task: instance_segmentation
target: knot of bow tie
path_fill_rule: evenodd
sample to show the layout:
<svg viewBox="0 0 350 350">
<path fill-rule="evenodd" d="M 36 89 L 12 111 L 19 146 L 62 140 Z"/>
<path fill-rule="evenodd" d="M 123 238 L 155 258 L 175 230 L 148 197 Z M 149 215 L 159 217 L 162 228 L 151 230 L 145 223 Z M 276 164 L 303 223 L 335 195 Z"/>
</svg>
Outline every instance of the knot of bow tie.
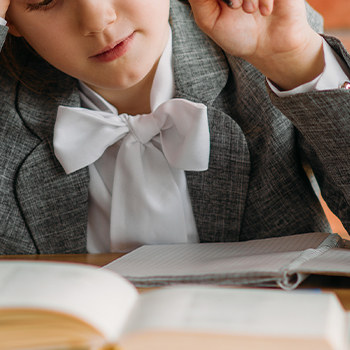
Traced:
<svg viewBox="0 0 350 350">
<path fill-rule="evenodd" d="M 109 112 L 97 111 L 81 108 L 59 107 L 54 133 L 54 148 L 56 156 L 68 175 L 69 174 L 93 163 L 101 157 L 107 148 L 123 138 L 116 160 L 113 183 L 110 231 L 112 251 L 128 251 L 141 244 L 168 243 L 182 243 L 187 241 L 186 226 L 182 199 L 175 180 L 181 176 L 176 172 L 187 170 L 204 172 L 208 167 L 210 142 L 206 106 L 181 99 L 174 99 L 161 104 L 153 113 L 135 116 L 113 114 Z"/>
<path fill-rule="evenodd" d="M 164 156 L 171 166 L 185 170 L 201 171 L 207 169 L 209 157 L 209 136 L 207 116 L 207 111 L 204 105 L 181 99 L 173 99 L 162 104 L 151 114 L 132 116 L 125 114 L 118 115 L 108 112 L 90 110 L 90 109 L 59 106 L 54 135 L 54 148 L 56 156 L 67 173 L 71 173 L 93 163 L 102 156 L 105 150 L 128 134 L 133 141 L 145 145 L 151 141 L 155 136 L 159 135 Z"/>
</svg>

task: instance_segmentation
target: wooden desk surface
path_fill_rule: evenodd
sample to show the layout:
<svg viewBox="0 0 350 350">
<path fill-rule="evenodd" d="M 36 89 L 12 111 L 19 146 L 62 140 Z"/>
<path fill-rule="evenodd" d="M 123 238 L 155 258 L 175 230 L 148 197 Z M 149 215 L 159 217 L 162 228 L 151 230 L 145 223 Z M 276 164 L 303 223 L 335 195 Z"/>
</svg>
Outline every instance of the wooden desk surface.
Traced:
<svg viewBox="0 0 350 350">
<path fill-rule="evenodd" d="M 104 254 L 66 254 L 40 255 L 0 256 L 0 260 L 34 260 L 55 261 L 70 262 L 86 264 L 97 266 L 103 266 L 123 256 L 123 254 L 115 253 L 108 253 Z M 350 277 L 318 276 L 314 275 L 307 278 L 306 281 L 298 288 L 316 288 L 321 290 L 334 292 L 337 296 L 346 310 L 350 311 Z M 148 290 L 147 288 L 143 289 L 138 289 L 142 292 Z"/>
<path fill-rule="evenodd" d="M 119 253 L 107 253 L 103 254 L 64 254 L 42 255 L 12 255 L 0 256 L 0 259 L 5 260 L 39 260 L 54 261 L 71 262 L 80 263 L 98 266 L 103 266 L 117 259 L 124 255 Z"/>
</svg>

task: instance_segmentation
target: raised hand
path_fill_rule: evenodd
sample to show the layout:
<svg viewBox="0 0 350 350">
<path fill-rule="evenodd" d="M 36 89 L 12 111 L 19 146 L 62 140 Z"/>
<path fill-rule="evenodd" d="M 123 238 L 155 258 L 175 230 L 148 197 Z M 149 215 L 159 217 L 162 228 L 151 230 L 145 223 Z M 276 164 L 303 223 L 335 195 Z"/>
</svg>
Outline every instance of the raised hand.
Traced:
<svg viewBox="0 0 350 350">
<path fill-rule="evenodd" d="M 0 0 L 0 17 L 5 18 L 6 13 L 10 3 L 10 0 Z"/>
<path fill-rule="evenodd" d="M 216 0 L 189 0 L 197 23 L 201 29 L 228 53 L 245 59 L 250 62 L 277 85 L 284 89 L 289 89 L 311 80 L 323 71 L 324 65 L 322 47 L 322 38 L 308 25 L 304 0 L 233 0 L 229 1 L 232 5 L 228 6 L 225 2 Z"/>
</svg>

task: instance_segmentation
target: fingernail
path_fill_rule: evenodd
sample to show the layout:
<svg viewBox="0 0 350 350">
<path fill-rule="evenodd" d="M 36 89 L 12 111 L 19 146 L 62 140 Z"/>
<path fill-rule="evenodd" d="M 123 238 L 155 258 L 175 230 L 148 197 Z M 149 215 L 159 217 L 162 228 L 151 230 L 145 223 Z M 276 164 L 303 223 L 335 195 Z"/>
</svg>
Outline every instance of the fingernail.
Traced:
<svg viewBox="0 0 350 350">
<path fill-rule="evenodd" d="M 264 16 L 266 16 L 270 14 L 270 10 L 268 6 L 269 5 L 260 5 L 260 13 Z"/>
<path fill-rule="evenodd" d="M 230 0 L 230 5 L 227 5 L 230 7 L 236 9 L 241 7 L 242 5 L 241 1 L 239 0 L 232 0 L 231 2 Z"/>
<path fill-rule="evenodd" d="M 249 12 L 253 12 L 254 10 L 254 6 L 252 2 L 248 1 L 246 1 L 244 5 L 245 11 Z"/>
</svg>

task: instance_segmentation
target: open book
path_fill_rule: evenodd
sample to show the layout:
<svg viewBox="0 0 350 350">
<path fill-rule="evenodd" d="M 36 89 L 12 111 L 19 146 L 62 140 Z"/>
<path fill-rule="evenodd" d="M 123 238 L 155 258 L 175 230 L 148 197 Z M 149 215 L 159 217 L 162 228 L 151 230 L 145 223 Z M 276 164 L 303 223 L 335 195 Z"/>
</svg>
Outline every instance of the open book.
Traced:
<svg viewBox="0 0 350 350">
<path fill-rule="evenodd" d="M 322 274 L 329 275 L 350 276 L 350 248 L 349 241 L 342 239 L 338 234 L 320 233 L 310 233 L 242 242 L 226 243 L 181 244 L 148 246 L 143 246 L 104 267 L 120 273 L 138 287 L 150 287 L 166 285 L 173 283 L 203 283 L 207 284 L 271 286 L 276 284 L 285 289 L 294 289 L 310 274 Z"/>
<path fill-rule="evenodd" d="M 276 289 L 249 289 L 191 285 L 168 287 L 140 294 L 131 283 L 113 272 L 84 265 L 62 263 L 28 262 L 4 262 L 0 263 L 0 350 L 92 349 L 157 350 L 191 350 L 195 349 L 208 350 L 216 349 L 225 350 L 237 349 L 302 350 L 347 350 L 348 316 L 334 294 L 311 291 L 284 291 Z"/>
</svg>

